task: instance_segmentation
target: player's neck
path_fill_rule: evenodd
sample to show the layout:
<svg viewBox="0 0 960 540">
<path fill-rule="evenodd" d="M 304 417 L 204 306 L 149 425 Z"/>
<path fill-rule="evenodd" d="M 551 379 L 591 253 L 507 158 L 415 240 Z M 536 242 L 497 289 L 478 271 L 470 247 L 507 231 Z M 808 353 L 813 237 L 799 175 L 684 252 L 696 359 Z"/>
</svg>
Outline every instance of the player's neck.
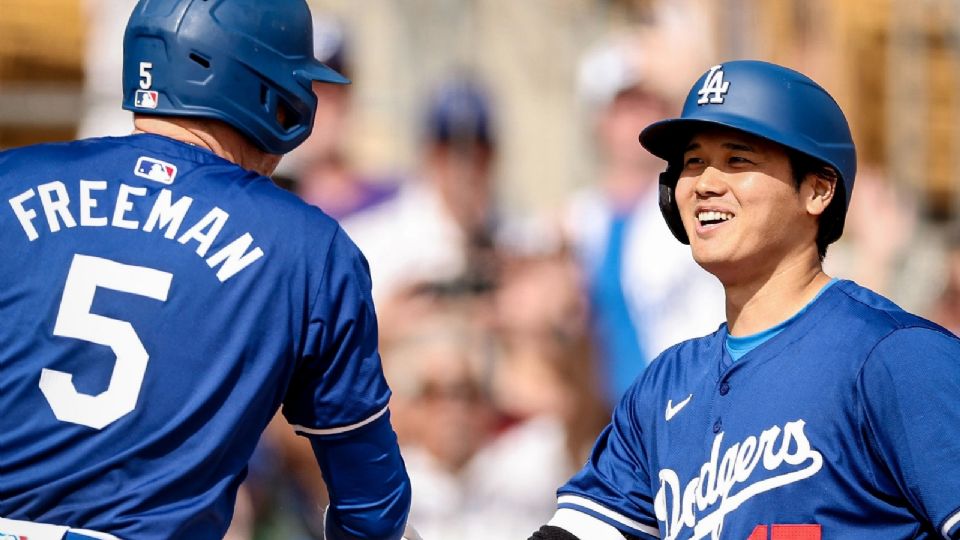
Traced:
<svg viewBox="0 0 960 540">
<path fill-rule="evenodd" d="M 205 149 L 248 170 L 254 171 L 265 176 L 271 175 L 279 164 L 280 156 L 267 153 L 256 147 L 242 135 L 227 124 L 213 120 L 178 117 L 163 117 L 136 115 L 134 122 L 134 133 L 149 133 L 163 136 Z"/>
<path fill-rule="evenodd" d="M 796 261 L 791 264 L 778 268 L 773 272 L 761 278 L 741 283 L 724 285 L 726 298 L 726 309 L 729 334 L 736 336 L 746 336 L 768 329 L 788 319 L 808 304 L 830 280 L 817 258 L 815 263 L 808 261 Z"/>
</svg>

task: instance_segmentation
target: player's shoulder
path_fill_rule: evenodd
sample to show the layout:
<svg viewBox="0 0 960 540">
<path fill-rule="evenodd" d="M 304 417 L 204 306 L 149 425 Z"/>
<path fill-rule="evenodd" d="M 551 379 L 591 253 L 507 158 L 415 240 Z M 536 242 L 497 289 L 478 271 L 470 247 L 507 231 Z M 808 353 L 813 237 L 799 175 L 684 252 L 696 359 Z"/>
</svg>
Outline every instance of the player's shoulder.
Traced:
<svg viewBox="0 0 960 540">
<path fill-rule="evenodd" d="M 319 208 L 306 202 L 296 194 L 282 188 L 266 177 L 253 173 L 249 173 L 256 176 L 255 180 L 250 182 L 249 189 L 249 196 L 251 204 L 257 208 L 259 212 L 285 231 L 288 238 L 302 232 L 314 235 L 322 230 L 331 234 L 340 229 L 338 222 Z"/>
<path fill-rule="evenodd" d="M 687 339 L 667 348 L 656 357 L 651 365 L 669 365 L 675 363 L 685 363 L 704 358 L 705 354 L 722 351 L 723 341 L 726 335 L 726 323 L 721 323 L 714 331 L 706 335 Z"/>
<path fill-rule="evenodd" d="M 110 140 L 119 138 L 98 138 L 59 142 L 49 142 L 11 148 L 0 150 L 0 189 L 22 190 L 24 186 L 32 186 L 39 182 L 55 181 L 70 184 L 71 180 L 88 179 L 101 179 L 110 176 L 98 171 L 108 171 L 113 172 L 117 170 L 118 156 L 110 153 L 109 149 L 117 147 Z"/>
<path fill-rule="evenodd" d="M 858 392 L 868 397 L 867 401 L 881 402 L 886 399 L 902 399 L 907 394 L 927 399 L 948 388 L 947 392 L 953 392 L 954 384 L 960 377 L 960 338 L 941 326 L 924 318 L 897 308 L 893 309 L 884 303 L 879 307 L 869 307 L 879 313 L 872 314 L 874 319 L 866 329 L 872 328 L 874 332 L 857 332 L 857 341 L 864 349 L 857 366 L 856 379 L 860 388 Z"/>
<path fill-rule="evenodd" d="M 670 381 L 684 380 L 688 377 L 696 377 L 706 371 L 709 365 L 716 363 L 723 353 L 723 346 L 726 333 L 726 324 L 722 323 L 713 333 L 702 336 L 688 339 L 671 346 L 656 356 L 650 364 L 641 375 L 638 381 L 638 386 L 645 387 L 658 387 Z"/>
<path fill-rule="evenodd" d="M 954 337 L 950 332 L 941 326 L 919 315 L 906 311 L 891 300 L 878 293 L 847 280 L 839 280 L 834 288 L 843 298 L 846 309 L 838 313 L 848 313 L 860 321 L 865 330 L 872 330 L 882 335 L 914 329 L 923 329 L 927 331 L 947 336 Z"/>
<path fill-rule="evenodd" d="M 86 142 L 90 145 L 103 145 L 109 150 L 127 156 L 125 167 L 138 167 L 141 160 L 154 160 L 177 167 L 176 178 L 171 180 L 171 187 L 188 187 L 186 193 L 195 196 L 209 196 L 219 204 L 230 205 L 234 210 L 243 212 L 249 220 L 256 221 L 260 229 L 274 229 L 288 242 L 299 236 L 310 236 L 316 239 L 331 235 L 339 228 L 337 222 L 318 208 L 308 204 L 296 195 L 280 187 L 268 177 L 242 167 L 207 150 L 159 135 L 141 134 L 124 137 L 93 139 Z"/>
<path fill-rule="evenodd" d="M 930 370 L 939 371 L 960 369 L 960 339 L 945 328 L 916 314 L 904 310 L 888 299 L 877 293 L 849 281 L 837 283 L 837 292 L 844 295 L 848 308 L 836 311 L 848 312 L 851 317 L 840 331 L 847 331 L 859 337 L 856 342 L 862 354 L 855 356 L 861 359 L 857 364 L 860 375 L 866 370 L 903 373 Z"/>
<path fill-rule="evenodd" d="M 56 155 L 60 160 L 73 154 L 80 155 L 84 152 L 83 148 L 89 145 L 89 140 L 76 140 L 78 141 L 50 142 L 0 149 L 0 161 L 4 166 L 3 170 L 7 170 L 18 165 L 33 166 L 39 166 L 45 161 Z"/>
</svg>

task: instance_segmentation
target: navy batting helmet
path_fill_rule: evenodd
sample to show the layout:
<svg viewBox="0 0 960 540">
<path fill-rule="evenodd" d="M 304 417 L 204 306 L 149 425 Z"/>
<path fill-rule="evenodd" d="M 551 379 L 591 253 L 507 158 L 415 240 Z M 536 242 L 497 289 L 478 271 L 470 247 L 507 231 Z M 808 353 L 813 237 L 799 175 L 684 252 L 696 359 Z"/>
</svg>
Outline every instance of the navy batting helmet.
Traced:
<svg viewBox="0 0 960 540">
<path fill-rule="evenodd" d="M 298 146 L 311 133 L 317 103 L 312 88 L 312 81 L 344 84 L 350 81 L 314 58 L 312 19 L 306 0 L 139 0 L 129 20 L 124 39 L 123 108 L 137 113 L 208 118 L 224 121 L 248 137 L 261 149 L 272 154 L 284 154 Z"/>
<path fill-rule="evenodd" d="M 711 125 L 729 127 L 775 142 L 830 166 L 838 172 L 845 206 L 834 223 L 821 223 L 821 227 L 827 227 L 826 240 L 828 244 L 840 237 L 856 174 L 856 151 L 846 119 L 837 103 L 823 88 L 803 74 L 774 64 L 758 61 L 734 61 L 712 67 L 696 82 L 687 97 L 680 117 L 654 123 L 640 132 L 639 141 L 650 152 L 668 162 L 668 170 L 660 176 L 660 208 L 673 234 L 684 244 L 690 243 L 681 221 L 673 191 L 679 177 L 684 147 L 697 130 Z"/>
</svg>

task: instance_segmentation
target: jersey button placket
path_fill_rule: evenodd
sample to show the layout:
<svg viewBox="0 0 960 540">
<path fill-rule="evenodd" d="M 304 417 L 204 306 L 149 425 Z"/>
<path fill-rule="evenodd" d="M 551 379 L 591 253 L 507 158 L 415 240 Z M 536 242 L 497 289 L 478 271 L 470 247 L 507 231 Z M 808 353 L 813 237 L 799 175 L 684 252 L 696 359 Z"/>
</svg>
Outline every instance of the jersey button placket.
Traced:
<svg viewBox="0 0 960 540">
<path fill-rule="evenodd" d="M 719 386 L 718 392 L 721 396 L 725 396 L 729 393 L 730 387 L 729 383 L 725 379 Z M 714 423 L 712 427 L 712 432 L 715 434 L 719 433 L 722 429 L 722 419 L 718 416 Z"/>
</svg>

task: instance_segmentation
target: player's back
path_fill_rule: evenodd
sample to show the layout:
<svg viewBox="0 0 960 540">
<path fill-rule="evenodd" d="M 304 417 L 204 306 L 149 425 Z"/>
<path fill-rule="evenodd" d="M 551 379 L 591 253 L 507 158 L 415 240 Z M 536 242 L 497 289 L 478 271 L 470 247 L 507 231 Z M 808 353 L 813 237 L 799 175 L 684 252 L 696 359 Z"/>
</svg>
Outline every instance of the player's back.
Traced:
<svg viewBox="0 0 960 540">
<path fill-rule="evenodd" d="M 68 525 L 109 532 L 123 538 L 221 538 L 230 518 L 235 491 L 260 433 L 285 398 L 288 416 L 314 427 L 347 425 L 356 421 L 335 408 L 323 409 L 312 391 L 343 392 L 322 372 L 330 367 L 320 353 L 331 326 L 314 312 L 315 304 L 343 302 L 342 310 L 373 314 L 363 290 L 368 279 L 362 258 L 333 220 L 272 185 L 269 180 L 200 149 L 152 134 L 29 147 L 0 153 L 0 250 L 0 412 L 0 517 Z M 359 292 L 345 285 L 351 274 L 359 278 Z M 380 406 L 382 390 L 366 406 Z M 362 396 L 357 415 L 366 414 Z"/>
</svg>

